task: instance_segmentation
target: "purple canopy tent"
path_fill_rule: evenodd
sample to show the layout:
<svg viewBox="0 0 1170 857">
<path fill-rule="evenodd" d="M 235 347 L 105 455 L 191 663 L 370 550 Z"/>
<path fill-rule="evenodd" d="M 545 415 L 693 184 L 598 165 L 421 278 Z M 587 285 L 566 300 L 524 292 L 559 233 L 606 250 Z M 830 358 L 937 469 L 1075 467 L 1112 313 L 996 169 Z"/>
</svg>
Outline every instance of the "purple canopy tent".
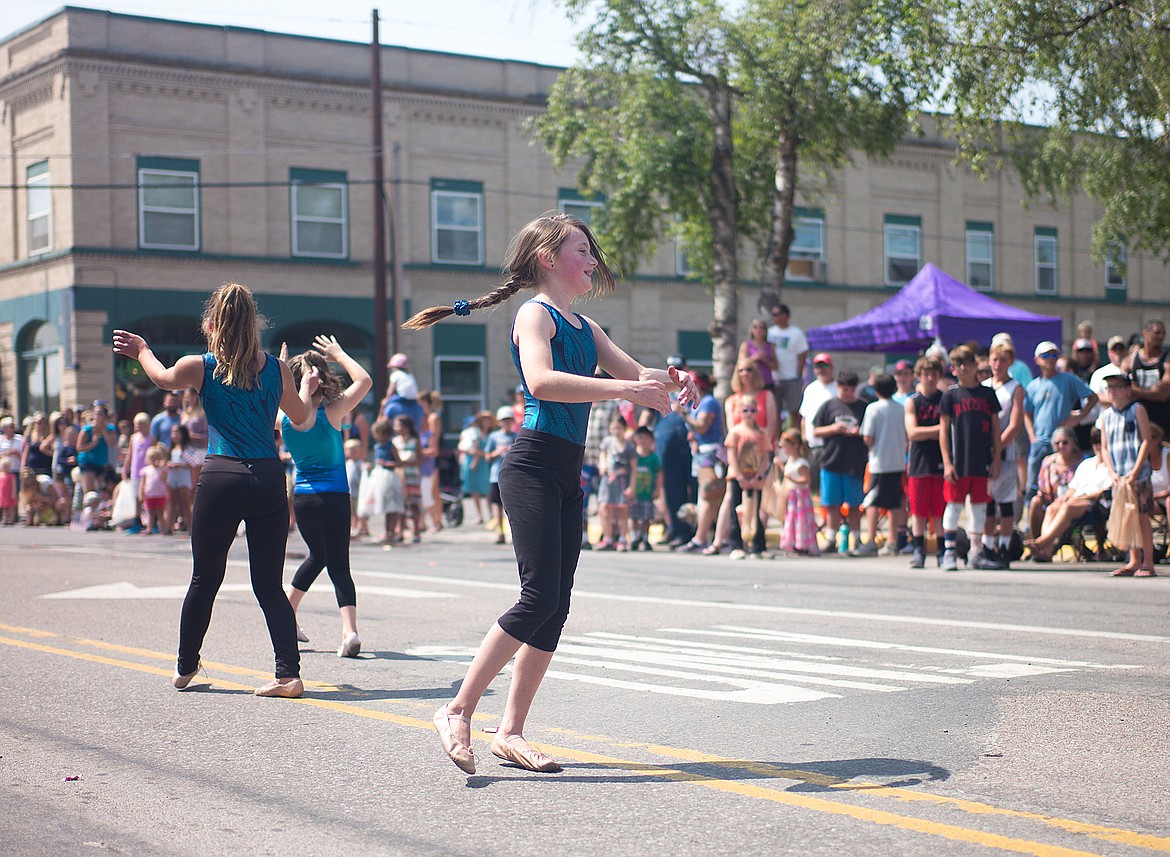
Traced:
<svg viewBox="0 0 1170 857">
<path fill-rule="evenodd" d="M 880 305 L 849 320 L 808 330 L 808 339 L 811 351 L 913 352 L 926 348 L 937 339 L 948 349 L 959 343 L 973 340 L 987 346 L 995 333 L 1006 332 L 1012 336 L 1018 359 L 1030 364 L 1035 346 L 1046 339 L 1061 345 L 1062 321 L 1060 317 L 1038 315 L 1000 302 L 963 284 L 929 262 L 906 286 Z"/>
</svg>

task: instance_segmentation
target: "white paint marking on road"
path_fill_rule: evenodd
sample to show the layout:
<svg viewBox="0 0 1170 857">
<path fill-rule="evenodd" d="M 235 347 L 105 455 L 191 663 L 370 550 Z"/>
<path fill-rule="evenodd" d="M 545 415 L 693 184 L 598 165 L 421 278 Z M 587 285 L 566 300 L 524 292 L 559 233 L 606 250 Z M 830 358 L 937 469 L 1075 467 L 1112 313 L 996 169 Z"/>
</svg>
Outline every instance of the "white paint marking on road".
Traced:
<svg viewBox="0 0 1170 857">
<path fill-rule="evenodd" d="M 558 652 L 563 650 L 582 655 L 665 665 L 705 667 L 722 666 L 725 672 L 735 674 L 769 675 L 776 673 L 797 673 L 815 676 L 834 676 L 919 682 L 931 684 L 966 684 L 970 681 L 939 675 L 928 675 L 900 670 L 885 670 L 843 665 L 833 665 L 775 658 L 736 659 L 716 656 L 670 655 L 649 649 L 633 652 L 570 643 L 559 647 Z M 736 663 L 769 668 L 765 670 L 730 666 Z M 793 680 L 798 677 L 789 675 Z"/>
<path fill-rule="evenodd" d="M 795 633 L 738 626 L 716 626 L 715 630 L 704 630 L 673 628 L 660 629 L 665 632 L 759 640 L 772 640 L 838 647 L 912 652 L 984 659 L 990 658 L 1061 667 L 1100 669 L 1133 669 L 1134 665 L 1105 664 L 1025 655 L 923 646 L 857 639 Z"/>
<path fill-rule="evenodd" d="M 692 607 L 696 608 L 857 620 L 867 622 L 899 623 L 937 627 L 962 628 L 1093 639 L 1106 639 L 1165 644 L 1170 642 L 1170 636 L 1139 634 L 1122 632 L 964 620 L 792 607 L 724 601 L 711 601 L 614 594 L 574 589 L 574 599 L 593 599 L 660 606 Z M 516 592 L 518 584 L 463 579 L 455 577 L 352 569 L 353 574 L 423 583 L 460 586 Z M 57 548 L 53 551 L 72 553 L 84 553 L 108 558 L 110 552 L 97 548 Z M 229 561 L 231 565 L 248 566 L 244 561 Z M 156 555 L 161 559 L 175 559 L 169 555 Z"/>
<path fill-rule="evenodd" d="M 130 582 L 123 581 L 86 587 L 41 595 L 43 599 L 60 600 L 183 600 L 188 590 L 188 584 L 142 587 Z M 449 593 L 389 587 L 360 585 L 356 587 L 357 593 L 405 599 L 441 599 L 459 597 L 453 593 Z M 218 592 L 252 592 L 250 584 L 222 584 Z M 319 587 L 320 592 L 327 592 L 327 588 Z"/>
<path fill-rule="evenodd" d="M 628 681 L 606 677 L 562 672 L 558 670 L 549 670 L 545 676 L 559 679 L 674 696 L 683 696 L 700 699 L 768 705 L 814 701 L 827 698 L 834 698 L 838 695 L 814 691 L 803 688 L 761 683 L 734 691 L 718 691 L 695 688 L 687 688 Z"/>
</svg>

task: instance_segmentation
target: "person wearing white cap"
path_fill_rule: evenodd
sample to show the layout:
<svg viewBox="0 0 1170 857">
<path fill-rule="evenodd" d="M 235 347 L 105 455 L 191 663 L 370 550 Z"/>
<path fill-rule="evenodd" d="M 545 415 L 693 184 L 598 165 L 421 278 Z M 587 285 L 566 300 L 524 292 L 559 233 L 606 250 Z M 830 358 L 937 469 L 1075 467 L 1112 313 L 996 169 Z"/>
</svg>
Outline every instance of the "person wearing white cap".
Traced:
<svg viewBox="0 0 1170 857">
<path fill-rule="evenodd" d="M 1084 382 L 1074 375 L 1057 371 L 1056 362 L 1061 352 L 1054 342 L 1045 340 L 1037 344 L 1034 355 L 1041 374 L 1026 386 L 1025 423 L 1030 442 L 1025 500 L 1028 504 L 1036 492 L 1040 464 L 1053 450 L 1051 442 L 1053 432 L 1062 425 L 1074 431 L 1082 416 L 1097 405 L 1098 397 Z"/>
<path fill-rule="evenodd" d="M 1018 354 L 1007 373 L 1024 387 L 1033 379 L 1034 375 L 1029 365 L 1023 361 Z M 1001 332 L 994 335 L 991 341 L 991 346 L 1002 344 L 1010 345 L 1015 352 L 1015 347 L 1012 336 L 1006 332 Z M 1020 436 L 1026 438 L 1025 433 L 1021 432 Z"/>
<path fill-rule="evenodd" d="M 491 528 L 497 531 L 497 544 L 505 544 L 505 515 L 499 485 L 499 474 L 504 457 L 510 449 L 516 437 L 513 407 L 505 405 L 498 408 L 496 414 L 498 428 L 489 435 L 484 448 L 485 459 L 489 462 L 489 502 L 492 512 Z"/>
</svg>

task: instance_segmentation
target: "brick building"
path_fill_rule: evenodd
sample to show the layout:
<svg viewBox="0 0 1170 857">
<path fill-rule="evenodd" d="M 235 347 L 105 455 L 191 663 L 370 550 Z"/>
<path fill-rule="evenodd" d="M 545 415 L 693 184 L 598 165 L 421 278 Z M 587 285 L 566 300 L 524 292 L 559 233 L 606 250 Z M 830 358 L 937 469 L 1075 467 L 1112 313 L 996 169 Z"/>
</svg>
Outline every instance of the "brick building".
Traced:
<svg viewBox="0 0 1170 857">
<path fill-rule="evenodd" d="M 365 363 L 372 357 L 372 270 L 368 45 L 67 8 L 0 41 L 0 132 L 5 143 L 0 196 L 0 407 L 19 413 L 114 396 L 123 410 L 136 409 L 146 387 L 132 365 L 114 359 L 108 345 L 115 326 L 142 332 L 165 360 L 201 349 L 197 321 L 207 292 L 227 279 L 249 284 L 270 321 L 265 346 L 305 347 L 317 331 L 333 332 Z M 795 323 L 806 328 L 834 322 L 877 305 L 928 261 L 1010 303 L 1065 318 L 1066 341 L 1083 317 L 1096 322 L 1098 338 L 1134 330 L 1165 307 L 1168 279 L 1162 262 L 1133 253 L 1125 276 L 1088 258 L 1094 208 L 1083 198 L 1066 207 L 1022 206 L 1019 185 L 1007 174 L 981 180 L 952 163 L 952 147 L 934 133 L 928 117 L 925 137 L 906 140 L 888 162 L 856 158 L 823 201 L 804 203 L 786 295 Z M 574 190 L 572 174 L 558 174 L 527 130 L 559 68 L 385 46 L 382 53 L 387 171 L 396 198 L 402 311 L 481 294 L 499 281 L 498 267 L 510 234 L 536 213 L 559 206 L 587 216 L 592 205 Z M 678 350 L 700 364 L 709 357 L 710 293 L 679 269 L 686 259 L 668 240 L 615 295 L 588 310 L 642 361 L 656 364 Z M 469 412 L 501 403 L 517 380 L 506 346 L 512 311 L 504 310 L 400 336 L 423 386 L 443 391 L 449 430 Z M 752 261 L 745 258 L 740 317 L 745 332 L 756 305 Z"/>
</svg>

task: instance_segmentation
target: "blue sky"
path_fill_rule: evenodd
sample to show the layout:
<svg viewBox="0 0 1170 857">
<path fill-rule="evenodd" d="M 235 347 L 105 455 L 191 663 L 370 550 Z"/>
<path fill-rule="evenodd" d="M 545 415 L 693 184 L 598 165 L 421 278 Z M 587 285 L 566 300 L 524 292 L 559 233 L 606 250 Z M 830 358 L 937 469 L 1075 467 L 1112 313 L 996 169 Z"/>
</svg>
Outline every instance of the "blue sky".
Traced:
<svg viewBox="0 0 1170 857">
<path fill-rule="evenodd" d="M 128 14 L 245 27 L 363 42 L 370 41 L 372 9 L 379 9 L 381 43 L 499 58 L 517 59 L 553 65 L 570 65 L 576 57 L 572 44 L 574 29 L 559 5 L 551 0 L 433 0 L 421 3 L 416 0 L 331 0 L 327 3 L 305 0 L 247 0 L 233 4 L 227 0 L 131 0 L 90 3 L 83 0 L 69 4 Z M 0 5 L 0 39 L 49 15 L 67 4 L 42 0 L 4 0 Z"/>
</svg>

